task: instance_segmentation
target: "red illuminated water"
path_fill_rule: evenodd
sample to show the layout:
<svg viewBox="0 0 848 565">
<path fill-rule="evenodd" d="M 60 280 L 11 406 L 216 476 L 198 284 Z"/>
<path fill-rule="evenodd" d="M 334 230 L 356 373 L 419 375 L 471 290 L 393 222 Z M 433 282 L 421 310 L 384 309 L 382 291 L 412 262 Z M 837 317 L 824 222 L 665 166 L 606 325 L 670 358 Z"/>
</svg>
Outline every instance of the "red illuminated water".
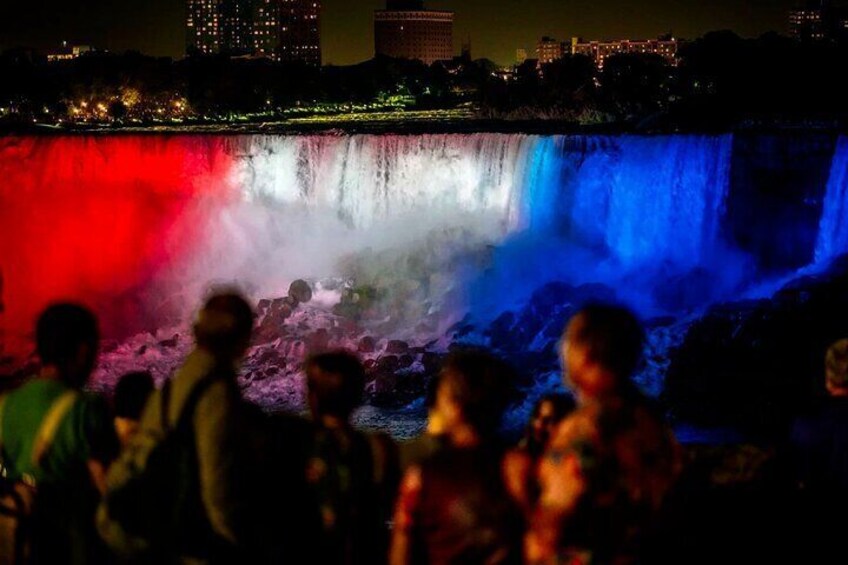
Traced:
<svg viewBox="0 0 848 565">
<path fill-rule="evenodd" d="M 153 315 L 160 319 L 170 314 L 167 301 L 157 303 L 144 297 L 155 296 L 159 275 L 172 270 L 202 242 L 204 220 L 197 202 L 228 198 L 233 194 L 227 181 L 231 163 L 220 138 L 131 136 L 105 137 L 71 137 L 0 138 L 0 270 L 4 275 L 5 331 L 11 343 L 19 342 L 33 324 L 34 317 L 49 302 L 68 299 L 96 305 L 107 335 L 134 331 Z"/>
</svg>

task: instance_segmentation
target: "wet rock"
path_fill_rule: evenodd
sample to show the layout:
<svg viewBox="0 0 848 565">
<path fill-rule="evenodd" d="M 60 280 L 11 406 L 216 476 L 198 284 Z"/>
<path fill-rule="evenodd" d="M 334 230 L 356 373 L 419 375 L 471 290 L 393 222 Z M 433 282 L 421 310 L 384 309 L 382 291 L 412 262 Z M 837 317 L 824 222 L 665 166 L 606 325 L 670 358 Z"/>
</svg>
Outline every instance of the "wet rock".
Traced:
<svg viewBox="0 0 848 565">
<path fill-rule="evenodd" d="M 383 374 L 387 374 L 392 373 L 400 368 L 400 363 L 398 357 L 393 355 L 389 355 L 379 358 L 375 367 L 375 371 Z"/>
<path fill-rule="evenodd" d="M 373 337 L 369 336 L 364 336 L 359 340 L 358 344 L 357 349 L 359 353 L 368 354 L 373 353 L 376 349 L 376 341 Z"/>
<path fill-rule="evenodd" d="M 528 304 L 518 312 L 506 312 L 496 319 L 484 333 L 489 339 L 491 347 L 508 354 L 532 350 L 549 350 L 551 343 L 559 339 L 566 323 L 583 306 L 592 302 L 615 302 L 616 298 L 615 293 L 607 286 L 596 284 L 588 284 L 577 287 L 561 282 L 553 282 L 545 285 L 534 292 Z"/>
<path fill-rule="evenodd" d="M 408 354 L 404 354 L 399 357 L 398 361 L 400 368 L 409 368 L 414 364 L 415 360 L 413 356 Z"/>
<path fill-rule="evenodd" d="M 677 419 L 703 426 L 729 426 L 771 436 L 783 434 L 793 417 L 824 388 L 824 353 L 832 343 L 848 335 L 848 261 L 835 261 L 825 274 L 796 280 L 785 286 L 770 300 L 748 301 L 726 304 L 712 308 L 689 327 L 681 345 L 672 351 L 662 398 Z"/>
<path fill-rule="evenodd" d="M 158 343 L 159 346 L 165 348 L 173 348 L 177 347 L 180 338 L 179 334 L 174 334 L 171 338 L 160 341 Z"/>
<path fill-rule="evenodd" d="M 328 330 L 323 328 L 320 328 L 310 335 L 306 344 L 307 349 L 310 354 L 320 353 L 328 350 L 330 338 Z"/>
<path fill-rule="evenodd" d="M 426 352 L 421 356 L 421 361 L 426 373 L 433 375 L 439 372 L 443 360 L 443 356 L 437 353 L 431 352 Z"/>
<path fill-rule="evenodd" d="M 255 331 L 254 340 L 257 343 L 268 343 L 286 334 L 284 327 L 286 321 L 293 313 L 292 308 L 282 300 L 275 300 Z"/>
<path fill-rule="evenodd" d="M 409 346 L 407 342 L 399 340 L 390 340 L 387 344 L 386 349 L 386 353 L 392 355 L 404 354 L 409 350 Z"/>
<path fill-rule="evenodd" d="M 312 300 L 313 294 L 311 286 L 306 281 L 298 279 L 294 281 L 290 286 L 288 292 L 288 296 L 295 299 L 300 303 L 307 303 Z"/>
<path fill-rule="evenodd" d="M 429 376 L 421 373 L 405 370 L 393 374 L 381 375 L 374 381 L 369 403 L 375 406 L 387 408 L 397 408 L 407 405 L 411 402 L 425 395 L 430 380 Z"/>
<path fill-rule="evenodd" d="M 262 366 L 268 366 L 275 365 L 285 367 L 287 363 L 286 358 L 275 349 L 271 348 L 264 348 L 255 356 L 256 363 Z"/>
</svg>

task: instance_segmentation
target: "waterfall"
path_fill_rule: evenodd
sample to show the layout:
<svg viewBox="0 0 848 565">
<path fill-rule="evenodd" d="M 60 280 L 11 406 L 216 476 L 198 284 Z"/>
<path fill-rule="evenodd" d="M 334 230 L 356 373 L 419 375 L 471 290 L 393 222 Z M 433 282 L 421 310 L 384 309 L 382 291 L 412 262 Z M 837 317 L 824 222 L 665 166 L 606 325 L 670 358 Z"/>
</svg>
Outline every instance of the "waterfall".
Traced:
<svg viewBox="0 0 848 565">
<path fill-rule="evenodd" d="M 366 229 L 385 218 L 420 212 L 433 216 L 441 214 L 494 212 L 503 216 L 505 224 L 509 223 L 514 202 L 523 180 L 528 138 L 521 135 L 510 136 L 480 134 L 476 135 L 374 136 L 308 136 L 290 137 L 272 136 L 251 138 L 240 150 L 234 175 L 247 198 L 318 208 L 332 208 L 353 227 Z"/>
<path fill-rule="evenodd" d="M 135 316 L 155 318 L 159 309 L 146 303 L 152 285 L 160 297 L 173 287 L 186 299 L 210 281 L 240 281 L 258 293 L 272 293 L 293 278 L 332 276 L 339 261 L 367 250 L 401 249 L 414 254 L 435 244 L 497 249 L 524 233 L 534 240 L 504 268 L 520 273 L 534 260 L 539 266 L 538 279 L 559 277 L 564 268 L 579 269 L 583 277 L 610 283 L 591 261 L 576 266 L 557 264 L 550 253 L 564 247 L 584 249 L 594 257 L 611 260 L 626 270 L 653 263 L 674 264 L 685 270 L 705 262 L 720 238 L 719 225 L 728 188 L 731 136 L 553 136 L 470 134 L 466 135 L 120 136 L 9 138 L 0 141 L 0 172 L 6 181 L 0 188 L 0 269 L 4 273 L 8 321 L 26 332 L 35 312 L 51 299 L 76 297 L 98 303 L 122 327 Z M 830 189 L 843 193 L 846 166 L 843 157 Z M 841 218 L 834 209 L 832 224 Z M 467 269 L 481 268 L 474 260 Z"/>
<path fill-rule="evenodd" d="M 848 137 L 842 136 L 839 140 L 834 157 L 825 196 L 815 255 L 817 263 L 826 261 L 848 251 Z"/>
<path fill-rule="evenodd" d="M 678 264 L 695 265 L 702 261 L 716 243 L 722 213 L 729 186 L 732 137 L 684 136 L 643 137 L 624 136 L 603 138 L 567 137 L 541 140 L 537 145 L 532 174 L 529 178 L 531 225 L 534 230 L 552 232 L 575 242 L 602 249 L 624 264 L 667 260 Z"/>
</svg>

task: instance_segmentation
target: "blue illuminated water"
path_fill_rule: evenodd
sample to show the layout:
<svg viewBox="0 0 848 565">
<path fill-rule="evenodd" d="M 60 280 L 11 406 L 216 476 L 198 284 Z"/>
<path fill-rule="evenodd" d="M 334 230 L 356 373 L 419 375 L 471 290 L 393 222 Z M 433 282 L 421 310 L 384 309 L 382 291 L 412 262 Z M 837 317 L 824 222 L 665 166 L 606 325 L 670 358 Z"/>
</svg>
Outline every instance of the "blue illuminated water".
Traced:
<svg viewBox="0 0 848 565">
<path fill-rule="evenodd" d="M 816 251 L 816 262 L 823 262 L 848 251 L 848 137 L 842 137 L 839 141 L 833 161 L 825 198 Z"/>
<path fill-rule="evenodd" d="M 496 312 L 524 303 L 532 292 L 551 280 L 573 284 L 602 283 L 617 293 L 619 299 L 640 311 L 645 316 L 658 315 L 703 305 L 731 295 L 748 275 L 744 266 L 750 261 L 722 234 L 722 221 L 729 191 L 733 143 L 732 135 L 710 136 L 680 136 L 553 137 L 533 138 L 521 187 L 521 220 L 497 247 L 493 266 L 470 284 L 472 312 L 481 319 L 491 318 Z"/>
<path fill-rule="evenodd" d="M 532 231 L 566 238 L 573 242 L 590 246 L 607 253 L 609 257 L 630 266 L 646 262 L 670 261 L 680 265 L 696 265 L 705 260 L 716 244 L 723 207 L 728 189 L 733 136 L 713 136 L 584 138 L 547 138 L 537 141 L 526 190 Z"/>
</svg>

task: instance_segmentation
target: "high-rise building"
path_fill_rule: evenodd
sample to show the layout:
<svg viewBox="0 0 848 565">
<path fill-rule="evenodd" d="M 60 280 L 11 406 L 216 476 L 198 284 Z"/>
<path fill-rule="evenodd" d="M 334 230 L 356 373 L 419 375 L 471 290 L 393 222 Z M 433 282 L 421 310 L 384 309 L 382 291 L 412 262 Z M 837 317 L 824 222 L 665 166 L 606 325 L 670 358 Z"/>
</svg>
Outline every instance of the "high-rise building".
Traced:
<svg viewBox="0 0 848 565">
<path fill-rule="evenodd" d="M 811 0 L 799 5 L 789 12 L 789 28 L 791 36 L 798 40 L 805 41 L 838 40 L 848 38 L 848 12 L 844 4 L 836 4 L 828 0 Z"/>
<path fill-rule="evenodd" d="M 561 42 L 551 37 L 546 36 L 541 38 L 537 44 L 536 53 L 540 65 L 548 64 L 563 58 L 567 51 L 567 47 Z"/>
<path fill-rule="evenodd" d="M 454 58 L 453 35 L 454 12 L 425 9 L 423 0 L 387 0 L 386 10 L 376 10 L 374 19 L 375 43 L 375 54 L 398 58 L 417 59 L 429 65 L 437 61 L 446 61 Z"/>
<path fill-rule="evenodd" d="M 212 54 L 218 53 L 237 54 L 255 53 L 273 60 L 287 62 L 301 61 L 317 66 L 321 66 L 320 23 L 321 4 L 319 0 L 187 0 L 187 45 L 189 53 Z"/>
<path fill-rule="evenodd" d="M 221 52 L 221 13 L 219 0 L 187 0 L 186 23 L 186 44 L 188 53 L 211 54 Z"/>
<path fill-rule="evenodd" d="M 317 0 L 255 0 L 255 47 L 258 54 L 283 62 L 294 62 L 301 61 L 317 66 L 321 66 L 320 20 L 321 3 Z"/>
<path fill-rule="evenodd" d="M 282 0 L 280 19 L 281 27 L 278 60 L 290 62 L 301 61 L 317 66 L 321 66 L 320 21 L 320 14 L 321 6 L 319 0 Z"/>
<path fill-rule="evenodd" d="M 572 39 L 572 54 L 586 56 L 592 59 L 599 70 L 603 70 L 606 61 L 614 55 L 629 54 L 657 55 L 665 59 L 668 65 L 677 66 L 677 53 L 681 42 L 673 37 L 664 37 L 656 40 L 632 40 L 598 41 L 585 42 L 576 38 Z"/>
<path fill-rule="evenodd" d="M 230 54 L 246 54 L 254 51 L 254 25 L 252 0 L 219 0 L 218 8 L 219 28 L 220 37 L 219 44 L 219 51 Z"/>
<path fill-rule="evenodd" d="M 790 33 L 794 38 L 801 40 L 824 40 L 827 34 L 827 6 L 825 2 L 819 1 L 806 3 L 791 10 L 789 15 Z"/>
</svg>

